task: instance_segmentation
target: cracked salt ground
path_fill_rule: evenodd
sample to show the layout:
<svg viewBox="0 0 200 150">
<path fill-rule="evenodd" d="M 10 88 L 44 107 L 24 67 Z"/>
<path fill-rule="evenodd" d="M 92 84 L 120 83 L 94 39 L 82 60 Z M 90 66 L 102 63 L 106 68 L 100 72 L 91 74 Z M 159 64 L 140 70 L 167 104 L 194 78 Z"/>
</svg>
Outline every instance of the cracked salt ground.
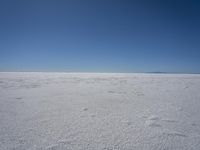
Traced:
<svg viewBox="0 0 200 150">
<path fill-rule="evenodd" d="M 57 73 L 0 73 L 0 150 L 7 150 L 73 150 L 129 150 L 133 149 L 144 150 L 196 150 L 200 149 L 200 91 L 200 75 L 175 75 L 165 74 L 161 75 L 155 74 L 99 74 Z"/>
</svg>

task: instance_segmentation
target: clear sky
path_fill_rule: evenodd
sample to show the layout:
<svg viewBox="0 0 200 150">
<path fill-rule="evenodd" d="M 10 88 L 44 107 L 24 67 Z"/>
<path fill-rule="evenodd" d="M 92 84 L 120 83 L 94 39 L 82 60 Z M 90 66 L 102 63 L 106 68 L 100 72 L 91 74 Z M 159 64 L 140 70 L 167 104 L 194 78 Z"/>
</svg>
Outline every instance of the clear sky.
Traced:
<svg viewBox="0 0 200 150">
<path fill-rule="evenodd" d="M 0 0 L 0 71 L 58 71 L 81 72 L 152 72 L 156 71 L 167 72 L 192 73 L 200 73 L 200 0 L 108 0 Z"/>
</svg>

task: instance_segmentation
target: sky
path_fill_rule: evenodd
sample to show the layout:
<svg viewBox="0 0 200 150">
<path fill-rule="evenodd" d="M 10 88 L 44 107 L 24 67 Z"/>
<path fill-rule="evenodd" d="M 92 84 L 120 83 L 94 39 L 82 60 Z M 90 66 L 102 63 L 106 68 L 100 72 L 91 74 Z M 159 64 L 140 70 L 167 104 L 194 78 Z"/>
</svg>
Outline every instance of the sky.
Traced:
<svg viewBox="0 0 200 150">
<path fill-rule="evenodd" d="M 0 0 L 0 71 L 55 71 L 78 72 L 160 72 L 185 73 L 200 73 L 200 0 L 101 0 Z"/>
</svg>

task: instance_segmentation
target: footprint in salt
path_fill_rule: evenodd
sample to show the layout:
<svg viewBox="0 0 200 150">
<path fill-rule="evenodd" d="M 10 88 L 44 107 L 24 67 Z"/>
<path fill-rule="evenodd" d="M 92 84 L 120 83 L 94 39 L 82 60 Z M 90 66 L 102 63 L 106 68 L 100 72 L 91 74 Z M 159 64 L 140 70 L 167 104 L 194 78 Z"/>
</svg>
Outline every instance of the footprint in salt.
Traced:
<svg viewBox="0 0 200 150">
<path fill-rule="evenodd" d="M 56 149 L 60 148 L 58 144 L 56 144 L 48 146 L 44 149 L 47 150 L 58 150 Z"/>
<path fill-rule="evenodd" d="M 196 126 L 197 124 L 194 122 L 191 123 L 192 126 Z"/>
<path fill-rule="evenodd" d="M 155 116 L 151 116 L 150 115 L 149 120 L 159 120 L 159 117 Z"/>
<path fill-rule="evenodd" d="M 83 111 L 88 111 L 88 108 L 84 108 Z"/>
<path fill-rule="evenodd" d="M 127 120 L 121 122 L 129 126 L 132 125 L 132 122 Z"/>
<path fill-rule="evenodd" d="M 96 117 L 96 115 L 92 114 L 94 115 L 91 115 L 92 118 Z"/>
<path fill-rule="evenodd" d="M 162 121 L 170 123 L 176 123 L 178 121 L 171 119 L 162 119 Z"/>
<path fill-rule="evenodd" d="M 186 137 L 188 136 L 184 134 L 179 132 L 173 131 L 169 131 L 167 132 L 163 132 L 163 135 L 165 135 L 169 137 Z"/>
<path fill-rule="evenodd" d="M 146 120 L 146 125 L 150 127 L 162 127 L 160 124 L 155 121 L 149 120 L 147 122 Z"/>
<path fill-rule="evenodd" d="M 108 93 L 115 93 L 115 91 L 108 91 Z"/>
<path fill-rule="evenodd" d="M 155 115 L 148 117 L 148 120 L 146 120 L 145 124 L 150 127 L 162 127 L 161 124 L 160 125 L 158 121 L 161 119 L 157 116 L 153 116 Z"/>
</svg>

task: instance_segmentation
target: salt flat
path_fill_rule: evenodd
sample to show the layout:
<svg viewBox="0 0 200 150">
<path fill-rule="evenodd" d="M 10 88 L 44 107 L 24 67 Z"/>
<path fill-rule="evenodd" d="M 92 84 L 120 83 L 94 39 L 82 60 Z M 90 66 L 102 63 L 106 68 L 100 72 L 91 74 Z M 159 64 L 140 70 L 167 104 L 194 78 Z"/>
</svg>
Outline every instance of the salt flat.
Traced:
<svg viewBox="0 0 200 150">
<path fill-rule="evenodd" d="M 77 73 L 0 73 L 0 149 L 3 150 L 196 150 L 200 149 L 200 75 L 168 74 L 119 74 Z"/>
</svg>

